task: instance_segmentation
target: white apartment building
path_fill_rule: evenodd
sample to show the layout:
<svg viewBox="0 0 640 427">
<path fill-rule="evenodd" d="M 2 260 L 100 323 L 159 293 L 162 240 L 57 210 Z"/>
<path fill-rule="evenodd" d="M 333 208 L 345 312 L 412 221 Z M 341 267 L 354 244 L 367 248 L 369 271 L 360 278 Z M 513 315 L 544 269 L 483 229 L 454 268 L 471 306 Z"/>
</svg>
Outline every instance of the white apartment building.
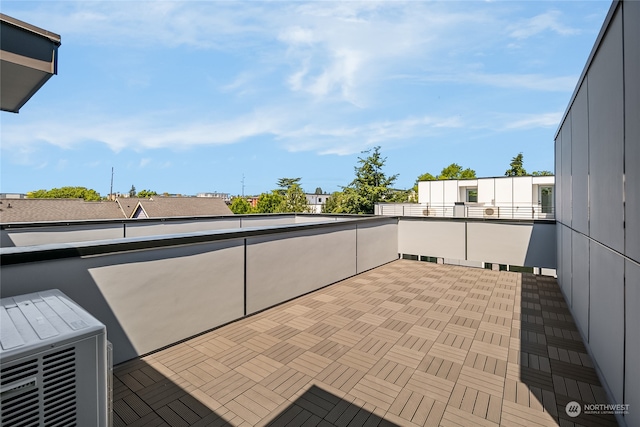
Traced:
<svg viewBox="0 0 640 427">
<path fill-rule="evenodd" d="M 555 176 L 523 176 L 521 177 L 496 177 L 461 180 L 446 180 L 422 181 L 418 183 L 418 203 L 388 204 L 377 204 L 375 214 L 381 215 L 456 217 L 494 218 L 513 219 L 547 219 L 554 218 L 555 211 L 554 198 Z"/>
<path fill-rule="evenodd" d="M 479 217 L 514 218 L 552 218 L 554 214 L 554 176 L 523 176 L 521 177 L 507 177 L 481 178 L 465 180 L 451 180 L 423 181 L 418 183 L 418 202 L 425 207 L 427 216 L 456 216 Z"/>
<path fill-rule="evenodd" d="M 317 194 L 307 193 L 305 194 L 311 213 L 322 213 L 322 208 L 325 203 L 330 196 L 330 194 Z"/>
</svg>

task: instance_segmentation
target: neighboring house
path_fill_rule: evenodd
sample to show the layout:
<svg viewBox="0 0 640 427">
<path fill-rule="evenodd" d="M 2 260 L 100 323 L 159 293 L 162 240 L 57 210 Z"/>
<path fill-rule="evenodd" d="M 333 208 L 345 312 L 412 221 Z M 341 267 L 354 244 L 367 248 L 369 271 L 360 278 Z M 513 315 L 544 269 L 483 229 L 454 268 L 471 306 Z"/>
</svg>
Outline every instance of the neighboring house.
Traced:
<svg viewBox="0 0 640 427">
<path fill-rule="evenodd" d="M 198 193 L 196 197 L 220 198 L 222 198 L 226 203 L 230 203 L 231 199 L 230 194 L 228 193 L 220 193 L 216 192 L 210 193 L 206 192 L 208 193 Z"/>
<path fill-rule="evenodd" d="M 0 199 L 0 223 L 97 220 L 110 219 L 142 218 L 185 217 L 226 215 L 233 215 L 224 200 L 217 198 L 197 198 L 193 197 L 173 198 L 156 197 L 151 199 L 119 198 L 115 201 L 107 201 L 87 202 L 81 199 Z"/>
<path fill-rule="evenodd" d="M 483 178 L 464 180 L 446 180 L 422 181 L 418 183 L 418 204 L 381 204 L 376 207 L 376 214 L 383 215 L 426 216 L 498 218 L 553 218 L 555 210 L 554 203 L 554 196 L 555 176 L 524 176 L 522 177 L 505 177 Z"/>
<path fill-rule="evenodd" d="M 175 217 L 213 216 L 218 215 L 231 215 L 233 214 L 223 199 L 215 197 L 183 197 L 177 198 L 154 197 L 147 199 L 131 199 L 117 200 L 124 210 L 126 205 L 125 213 L 133 205 L 134 207 L 128 217 L 133 218 L 152 218 Z"/>
<path fill-rule="evenodd" d="M 331 194 L 315 194 L 307 193 L 305 194 L 311 213 L 322 213 L 322 208 Z"/>
<path fill-rule="evenodd" d="M 9 198 L 0 199 L 0 223 L 8 223 L 62 221 L 92 220 L 109 219 L 122 219 L 126 217 L 118 204 L 111 201 L 107 201 L 87 202 L 82 199 L 33 199 L 23 198 L 19 199 Z"/>
</svg>

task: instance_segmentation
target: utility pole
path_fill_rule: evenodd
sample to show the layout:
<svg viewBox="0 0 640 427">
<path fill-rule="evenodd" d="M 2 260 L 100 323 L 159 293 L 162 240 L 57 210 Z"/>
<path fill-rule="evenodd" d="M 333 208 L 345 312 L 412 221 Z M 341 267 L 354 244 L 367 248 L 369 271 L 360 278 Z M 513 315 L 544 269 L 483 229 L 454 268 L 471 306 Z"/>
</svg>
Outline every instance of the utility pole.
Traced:
<svg viewBox="0 0 640 427">
<path fill-rule="evenodd" d="M 243 172 L 242 178 L 242 182 L 241 180 L 242 186 L 242 197 L 244 198 L 245 182 L 245 176 Z"/>
<path fill-rule="evenodd" d="M 110 191 L 109 199 L 112 200 L 113 198 L 113 183 L 114 171 L 114 167 L 112 167 Z"/>
</svg>

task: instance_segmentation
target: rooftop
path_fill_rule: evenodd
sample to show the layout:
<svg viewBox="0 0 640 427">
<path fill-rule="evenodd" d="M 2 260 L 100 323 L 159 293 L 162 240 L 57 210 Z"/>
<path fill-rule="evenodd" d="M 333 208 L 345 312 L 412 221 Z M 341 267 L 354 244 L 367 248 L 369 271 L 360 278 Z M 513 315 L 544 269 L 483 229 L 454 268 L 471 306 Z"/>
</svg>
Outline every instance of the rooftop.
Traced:
<svg viewBox="0 0 640 427">
<path fill-rule="evenodd" d="M 571 419 L 564 410 L 569 401 L 600 403 L 608 401 L 554 277 L 401 260 L 397 260 L 147 356 L 121 364 L 114 369 L 114 426 L 389 425 L 497 426 L 501 425 L 554 426 L 561 425 L 616 426 L 614 416 L 586 415 Z"/>
<path fill-rule="evenodd" d="M 10 198 L 0 199 L 0 223 L 25 223 L 59 221 L 106 220 L 132 218 L 139 204 L 148 218 L 187 217 L 221 215 L 231 215 L 232 213 L 222 198 L 170 197 L 155 196 L 149 199 L 127 198 L 119 198 L 115 201 L 85 201 L 81 199 L 62 199 L 30 198 L 18 199 Z"/>
</svg>

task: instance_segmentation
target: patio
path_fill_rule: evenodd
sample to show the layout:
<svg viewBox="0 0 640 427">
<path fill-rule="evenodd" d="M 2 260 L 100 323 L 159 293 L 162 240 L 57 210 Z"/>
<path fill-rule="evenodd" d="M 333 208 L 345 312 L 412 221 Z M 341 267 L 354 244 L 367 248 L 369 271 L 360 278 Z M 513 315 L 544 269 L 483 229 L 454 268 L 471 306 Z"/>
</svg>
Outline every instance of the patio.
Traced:
<svg viewBox="0 0 640 427">
<path fill-rule="evenodd" d="M 121 364 L 114 369 L 114 426 L 390 425 L 495 426 L 502 425 L 571 426 L 617 426 L 614 416 L 582 414 L 572 419 L 564 412 L 567 402 L 607 403 L 606 397 L 555 279 L 550 277 L 403 260 L 398 260 L 141 358 Z"/>
</svg>

